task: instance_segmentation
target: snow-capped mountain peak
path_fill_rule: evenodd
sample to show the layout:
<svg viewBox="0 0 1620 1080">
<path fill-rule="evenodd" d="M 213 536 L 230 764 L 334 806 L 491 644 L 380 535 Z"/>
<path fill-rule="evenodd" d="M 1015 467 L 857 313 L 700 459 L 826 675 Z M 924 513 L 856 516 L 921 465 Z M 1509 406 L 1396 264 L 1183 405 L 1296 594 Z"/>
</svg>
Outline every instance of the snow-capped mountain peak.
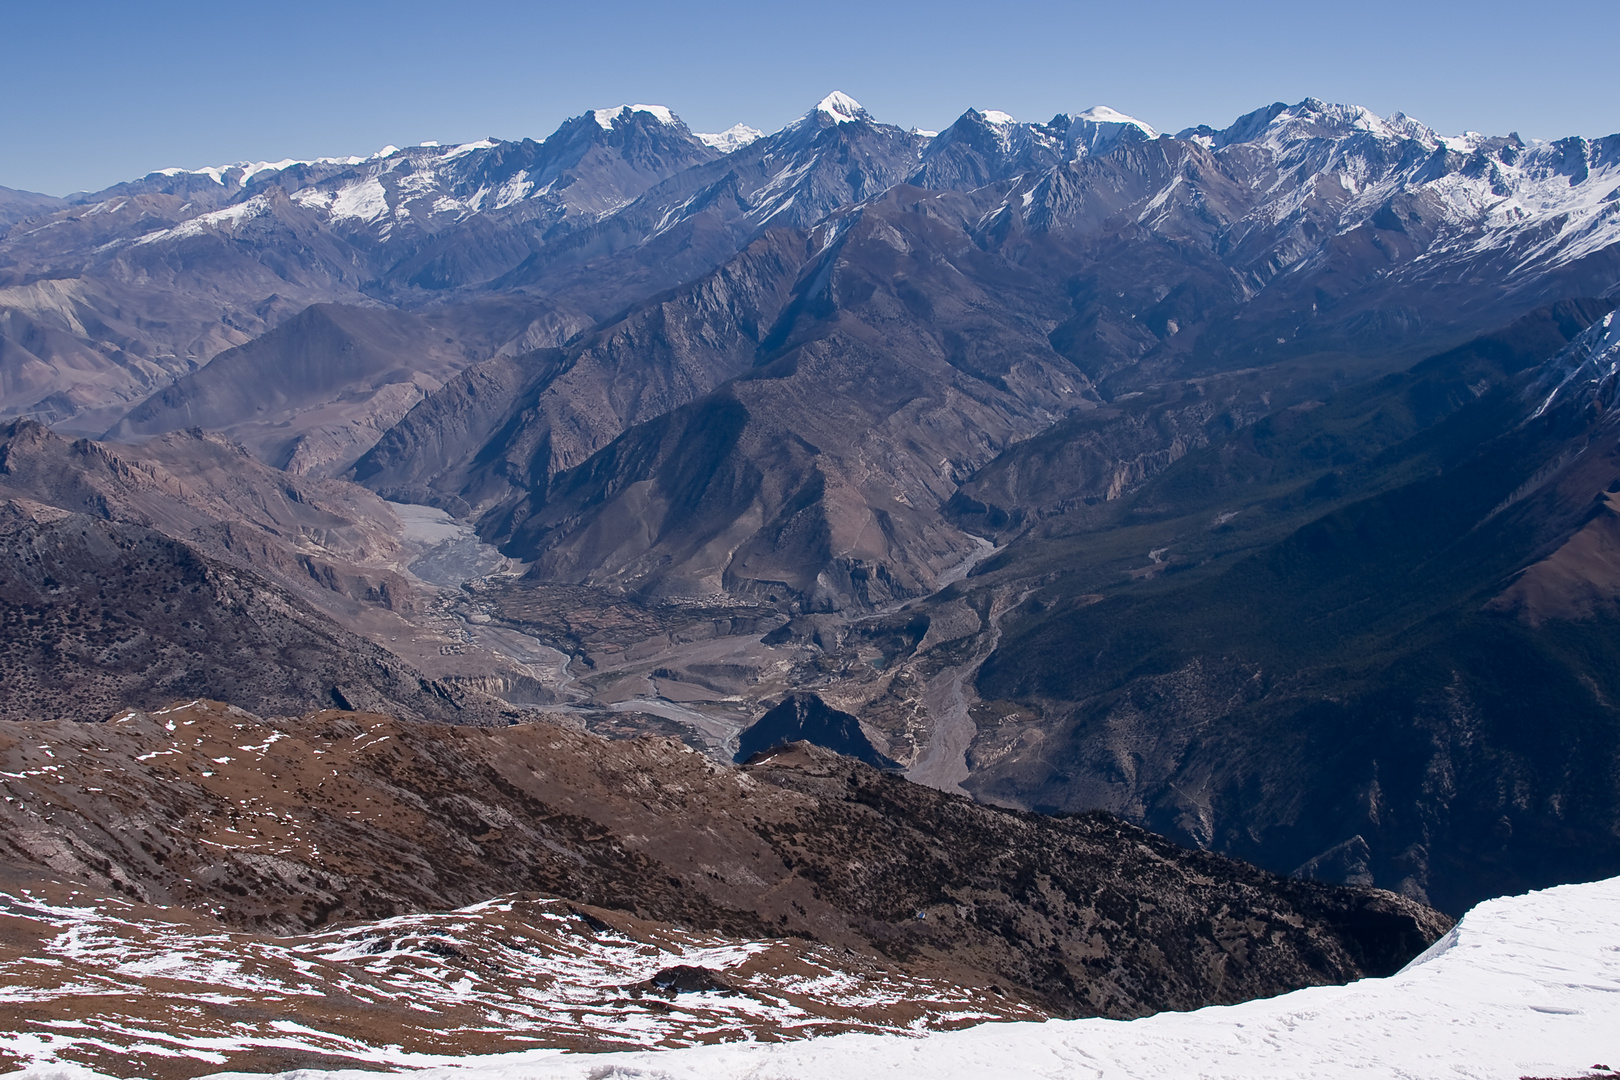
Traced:
<svg viewBox="0 0 1620 1080">
<path fill-rule="evenodd" d="M 1130 125 L 1139 129 L 1149 138 L 1157 138 L 1158 132 L 1153 127 L 1140 120 L 1104 105 L 1098 105 L 1087 109 L 1076 116 L 1076 120 L 1099 124 L 1113 124 Z"/>
<path fill-rule="evenodd" d="M 764 132 L 739 122 L 721 133 L 695 133 L 694 138 L 726 155 L 763 137 Z"/>
<path fill-rule="evenodd" d="M 288 158 L 273 162 L 267 161 L 250 162 L 244 161 L 218 166 L 209 166 L 193 169 L 174 167 L 159 169 L 147 175 L 154 176 L 175 177 L 184 175 L 205 176 L 223 186 L 229 178 L 244 186 L 254 175 L 267 172 L 281 172 L 297 166 L 354 166 L 386 158 L 400 152 L 398 147 L 388 145 L 368 156 L 321 157 L 310 159 L 296 159 Z"/>
<path fill-rule="evenodd" d="M 490 149 L 500 144 L 495 139 L 483 139 L 454 146 L 444 153 L 442 160 L 449 161 L 476 151 Z"/>
<path fill-rule="evenodd" d="M 592 114 L 597 124 L 605 130 L 612 130 L 614 121 L 635 113 L 646 113 L 651 115 L 662 124 L 673 126 L 681 123 L 670 109 L 661 105 L 635 104 L 626 104 L 610 108 L 592 110 Z"/>
<path fill-rule="evenodd" d="M 1105 154 L 1124 142 L 1139 142 L 1156 138 L 1158 134 L 1152 126 L 1107 106 L 1093 106 L 1075 116 L 1071 122 L 1064 139 L 1069 157 L 1075 158 Z"/>
<path fill-rule="evenodd" d="M 834 90 L 819 102 L 810 115 L 823 114 L 828 117 L 835 123 L 849 123 L 872 119 L 870 115 L 855 99 L 840 91 Z"/>
<path fill-rule="evenodd" d="M 1369 135 L 1377 139 L 1405 139 L 1420 142 L 1432 149 L 1440 144 L 1440 138 L 1427 126 L 1399 112 L 1386 119 L 1359 105 L 1328 103 L 1313 97 L 1308 97 L 1292 107 L 1279 102 L 1241 117 L 1226 129 L 1211 133 L 1216 148 L 1242 143 L 1257 143 L 1273 150 L 1315 138 L 1339 139 L 1355 135 Z"/>
<path fill-rule="evenodd" d="M 1011 115 L 1001 110 L 981 110 L 980 115 L 986 123 L 997 126 L 1014 124 L 1018 121 Z"/>
</svg>

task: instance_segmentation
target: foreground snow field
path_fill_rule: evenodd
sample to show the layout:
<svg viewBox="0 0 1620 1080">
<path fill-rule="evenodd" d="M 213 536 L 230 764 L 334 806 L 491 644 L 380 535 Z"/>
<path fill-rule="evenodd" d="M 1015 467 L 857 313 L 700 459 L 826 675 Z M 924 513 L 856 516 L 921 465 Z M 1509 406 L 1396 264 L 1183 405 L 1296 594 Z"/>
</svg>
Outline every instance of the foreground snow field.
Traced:
<svg viewBox="0 0 1620 1080">
<path fill-rule="evenodd" d="M 461 1059 L 450 1066 L 422 1057 L 418 1080 L 743 1080 L 853 1080 L 865 1077 L 916 1078 L 1179 1078 L 1469 1078 L 1570 1077 L 1605 1074 L 1604 1065 L 1620 1066 L 1620 878 L 1488 901 L 1471 911 L 1445 938 L 1395 976 L 1338 987 L 1310 988 L 1271 999 L 1123 1022 L 1094 1020 L 994 1024 L 927 1036 L 846 1035 L 786 1043 L 739 1043 L 672 1050 L 583 1055 L 544 1051 Z M 41 1065 L 11 1075 L 8 1080 L 89 1080 L 96 1075 L 77 1066 Z M 297 1080 L 376 1080 L 377 1072 L 300 1072 Z"/>
<path fill-rule="evenodd" d="M 528 1080 L 642 1077 L 677 1080 L 893 1077 L 938 1079 L 1007 1076 L 1064 1078 L 1229 1077 L 1255 1078 L 1396 1077 L 1400 1078 L 1577 1076 L 1596 1063 L 1620 1066 L 1620 878 L 1599 883 L 1564 887 L 1483 903 L 1425 955 L 1394 977 L 1295 992 L 1272 999 L 1124 1022 L 1094 1020 L 992 1025 L 916 1038 L 857 1035 L 779 1044 L 737 1044 L 676 1050 L 587 1056 L 538 1054 L 480 1059 L 426 1074 L 422 1080 Z M 364 1073 L 348 1073 L 342 1080 L 362 1080 Z"/>
</svg>

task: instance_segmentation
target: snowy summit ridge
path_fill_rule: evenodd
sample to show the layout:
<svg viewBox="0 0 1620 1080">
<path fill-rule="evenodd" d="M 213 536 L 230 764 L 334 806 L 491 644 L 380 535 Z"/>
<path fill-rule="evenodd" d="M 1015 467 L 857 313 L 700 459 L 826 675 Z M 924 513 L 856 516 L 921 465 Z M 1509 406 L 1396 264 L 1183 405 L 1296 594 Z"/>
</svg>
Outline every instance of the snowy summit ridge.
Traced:
<svg viewBox="0 0 1620 1080">
<path fill-rule="evenodd" d="M 250 162 L 242 161 L 220 166 L 207 166 L 195 169 L 168 167 L 151 172 L 148 176 L 175 177 L 185 175 L 205 176 L 224 187 L 228 178 L 245 185 L 254 175 L 267 172 L 279 172 L 298 166 L 321 165 L 354 166 L 386 158 L 399 152 L 400 148 L 390 144 L 368 156 L 344 156 L 303 159 L 288 158 L 273 162 L 267 161 Z M 436 147 L 437 143 L 422 145 Z"/>
<path fill-rule="evenodd" d="M 835 124 L 852 123 L 872 119 L 869 113 L 854 99 L 841 91 L 834 90 L 819 102 L 809 115 L 810 117 L 827 116 Z"/>
<path fill-rule="evenodd" d="M 694 133 L 694 138 L 726 155 L 763 137 L 765 133 L 741 122 L 719 133 Z"/>
<path fill-rule="evenodd" d="M 668 107 L 660 105 L 636 104 L 625 104 L 611 108 L 592 110 L 592 115 L 597 123 L 605 130 L 611 130 L 614 121 L 628 114 L 641 113 L 650 114 L 661 123 L 672 127 L 681 123 Z"/>
<path fill-rule="evenodd" d="M 1103 105 L 1098 105 L 1087 109 L 1077 115 L 1076 119 L 1096 124 L 1114 124 L 1134 126 L 1139 129 L 1149 138 L 1157 138 L 1158 132 L 1152 126 L 1138 119 Z"/>
</svg>

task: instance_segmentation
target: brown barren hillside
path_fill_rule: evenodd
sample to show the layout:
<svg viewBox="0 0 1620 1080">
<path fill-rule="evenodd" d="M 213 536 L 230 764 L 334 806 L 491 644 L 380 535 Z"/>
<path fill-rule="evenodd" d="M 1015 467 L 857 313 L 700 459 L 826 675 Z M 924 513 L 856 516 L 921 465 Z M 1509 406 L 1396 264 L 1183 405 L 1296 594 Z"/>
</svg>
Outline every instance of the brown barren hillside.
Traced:
<svg viewBox="0 0 1620 1080">
<path fill-rule="evenodd" d="M 422 911 L 444 911 L 520 890 L 542 893 L 699 930 L 748 938 L 793 937 L 889 958 L 914 974 L 1005 990 L 1062 1014 L 1123 1016 L 1248 998 L 1395 970 L 1449 925 L 1445 917 L 1392 894 L 1283 879 L 1219 856 L 1186 850 L 1104 814 L 1058 819 L 978 805 L 800 743 L 739 769 L 721 765 L 670 738 L 610 742 L 548 721 L 494 728 L 405 723 L 385 716 L 327 711 L 272 724 L 225 705 L 198 701 L 151 713 L 127 711 L 102 724 L 8 722 L 0 727 L 0 858 L 140 900 L 207 913 L 232 926 L 286 932 Z"/>
</svg>

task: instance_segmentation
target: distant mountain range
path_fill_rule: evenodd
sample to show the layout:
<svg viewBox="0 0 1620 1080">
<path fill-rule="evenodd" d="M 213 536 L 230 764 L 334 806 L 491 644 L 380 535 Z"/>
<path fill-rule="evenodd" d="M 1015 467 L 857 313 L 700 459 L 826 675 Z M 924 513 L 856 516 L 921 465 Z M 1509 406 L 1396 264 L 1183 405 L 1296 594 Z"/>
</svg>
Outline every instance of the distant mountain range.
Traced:
<svg viewBox="0 0 1620 1080">
<path fill-rule="evenodd" d="M 545 140 L 417 147 L 352 158 L 165 171 L 91 195 L 26 204 L 0 243 L 0 412 L 34 416 L 63 430 L 131 438 L 194 426 L 231 432 L 274 466 L 338 476 L 351 467 L 372 486 L 470 511 L 484 533 L 570 579 L 678 591 L 785 590 L 824 607 L 917 595 L 976 548 L 935 507 L 1004 448 L 1150 382 L 1316 356 L 1355 376 L 1492 326 L 1547 300 L 1604 293 L 1617 279 L 1620 138 L 1525 145 L 1515 137 L 1442 137 L 1411 119 L 1310 100 L 1167 136 L 1107 108 L 1032 124 L 974 109 L 932 138 L 885 125 L 837 92 L 778 133 L 699 137 L 661 106 L 602 108 L 570 120 Z M 695 515 L 648 468 L 693 436 L 736 478 L 721 502 Z M 620 503 L 601 484 L 650 492 L 659 541 L 602 542 L 603 515 Z M 762 460 L 759 439 L 779 448 L 757 483 L 736 468 Z M 479 385 L 500 385 L 500 401 L 460 402 Z M 1130 459 L 1149 470 L 1160 446 Z M 876 480 L 866 462 L 893 462 Z"/>
<path fill-rule="evenodd" d="M 937 135 L 884 124 L 836 92 L 780 131 L 694 134 L 668 108 L 636 104 L 581 113 L 545 139 L 386 149 L 374 156 L 166 171 L 67 200 L 0 190 L 0 494 L 14 501 L 5 542 L 72 572 L 79 623 L 51 624 L 54 643 L 105 633 L 97 581 L 138 548 L 149 651 L 124 653 L 117 688 L 96 679 L 89 644 L 49 650 L 68 710 L 192 686 L 240 686 L 257 710 L 344 704 L 422 717 L 487 720 L 535 703 L 575 708 L 600 730 L 675 730 L 728 759 L 742 730 L 795 695 L 766 731 L 820 732 L 932 785 L 1019 807 L 1068 812 L 1102 807 L 1181 840 L 1302 876 L 1387 886 L 1454 911 L 1495 892 L 1620 871 L 1615 652 L 1611 310 L 1620 299 L 1620 136 L 1530 144 L 1514 135 L 1442 136 L 1411 118 L 1310 99 L 1171 134 L 1101 106 L 1036 124 L 973 108 Z M 401 518 L 377 497 L 447 510 L 510 560 L 507 572 L 441 595 L 413 575 Z M 161 597 L 203 584 L 262 613 L 236 668 L 185 681 L 214 623 Z M 18 626 L 62 600 L 63 577 L 42 562 L 7 585 Z M 362 653 L 347 633 L 388 654 L 347 667 L 322 652 Z"/>
</svg>

